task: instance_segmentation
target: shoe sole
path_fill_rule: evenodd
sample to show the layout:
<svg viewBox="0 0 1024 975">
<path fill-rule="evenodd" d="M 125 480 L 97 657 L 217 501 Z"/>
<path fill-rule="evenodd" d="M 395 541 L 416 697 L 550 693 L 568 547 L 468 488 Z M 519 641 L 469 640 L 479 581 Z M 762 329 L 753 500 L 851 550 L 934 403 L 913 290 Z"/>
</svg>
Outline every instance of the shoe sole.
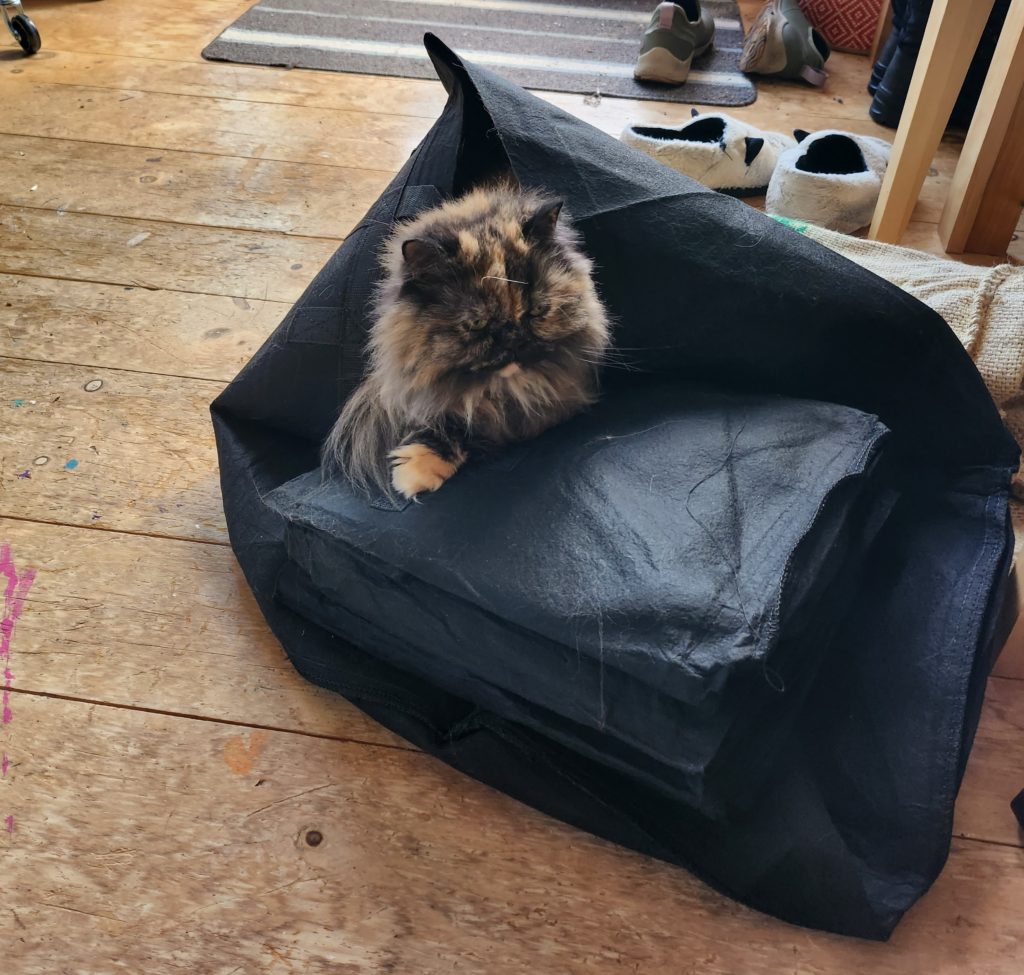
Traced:
<svg viewBox="0 0 1024 975">
<path fill-rule="evenodd" d="M 785 70 L 788 59 L 784 38 L 784 33 L 788 20 L 772 1 L 761 12 L 748 33 L 742 51 L 739 66 L 742 72 L 774 76 Z M 826 71 L 803 64 L 798 75 L 810 84 L 819 87 L 824 84 L 828 76 Z"/>
<path fill-rule="evenodd" d="M 774 3 L 770 3 L 761 12 L 752 26 L 744 43 L 739 66 L 741 71 L 753 73 L 765 73 L 772 74 L 785 68 L 787 59 L 783 39 L 783 29 L 787 20 L 776 10 Z"/>
<path fill-rule="evenodd" d="M 712 47 L 710 40 L 704 47 L 696 51 L 686 60 L 677 58 L 665 48 L 657 47 L 639 56 L 634 71 L 635 80 L 679 85 L 687 80 L 694 57 L 699 57 Z"/>
</svg>

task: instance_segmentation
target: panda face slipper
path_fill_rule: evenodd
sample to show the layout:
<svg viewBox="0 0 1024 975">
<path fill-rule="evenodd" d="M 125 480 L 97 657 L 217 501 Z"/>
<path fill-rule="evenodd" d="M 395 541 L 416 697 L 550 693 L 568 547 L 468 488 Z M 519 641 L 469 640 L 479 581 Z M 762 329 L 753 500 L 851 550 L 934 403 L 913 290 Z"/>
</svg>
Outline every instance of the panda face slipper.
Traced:
<svg viewBox="0 0 1024 975">
<path fill-rule="evenodd" d="M 796 144 L 795 140 L 781 133 L 765 132 L 723 113 L 698 114 L 694 108 L 692 118 L 684 124 L 673 126 L 629 124 L 620 136 L 622 141 L 711 188 L 736 196 L 759 195 L 764 194 L 781 153 Z"/>
<path fill-rule="evenodd" d="M 810 135 L 797 129 L 798 144 L 782 153 L 769 185 L 766 200 L 766 210 L 769 214 L 800 220 L 845 233 L 851 233 L 869 224 L 872 218 L 891 151 L 890 144 L 880 139 L 825 129 Z"/>
</svg>

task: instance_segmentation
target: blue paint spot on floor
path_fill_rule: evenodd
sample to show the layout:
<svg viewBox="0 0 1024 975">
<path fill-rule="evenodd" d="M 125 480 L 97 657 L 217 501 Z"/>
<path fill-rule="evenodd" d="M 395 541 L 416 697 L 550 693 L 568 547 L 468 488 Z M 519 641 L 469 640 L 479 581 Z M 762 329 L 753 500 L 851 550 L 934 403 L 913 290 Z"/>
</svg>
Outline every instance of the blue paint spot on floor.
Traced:
<svg viewBox="0 0 1024 975">
<path fill-rule="evenodd" d="M 79 463 L 77 459 L 69 459 L 64 466 L 66 470 L 73 470 L 77 467 Z"/>
</svg>

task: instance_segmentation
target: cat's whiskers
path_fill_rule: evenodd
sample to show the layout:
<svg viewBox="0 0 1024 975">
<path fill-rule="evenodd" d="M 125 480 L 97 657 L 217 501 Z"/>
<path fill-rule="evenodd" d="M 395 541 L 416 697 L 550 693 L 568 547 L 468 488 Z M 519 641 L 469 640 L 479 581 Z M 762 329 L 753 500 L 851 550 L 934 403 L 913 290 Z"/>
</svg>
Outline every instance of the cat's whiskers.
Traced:
<svg viewBox="0 0 1024 975">
<path fill-rule="evenodd" d="M 497 280 L 520 285 L 527 286 L 528 282 L 507 278 L 495 275 L 486 275 L 480 278 L 481 281 L 492 280 Z"/>
</svg>

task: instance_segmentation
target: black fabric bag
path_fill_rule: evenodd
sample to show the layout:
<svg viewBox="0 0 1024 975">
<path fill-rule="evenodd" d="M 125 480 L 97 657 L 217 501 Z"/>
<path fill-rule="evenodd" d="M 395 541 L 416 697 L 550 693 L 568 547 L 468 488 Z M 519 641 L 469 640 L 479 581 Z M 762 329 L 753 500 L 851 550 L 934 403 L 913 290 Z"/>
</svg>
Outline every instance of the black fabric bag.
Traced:
<svg viewBox="0 0 1024 975">
<path fill-rule="evenodd" d="M 753 906 L 801 925 L 883 939 L 938 874 L 948 852 L 954 801 L 978 717 L 1012 550 L 1006 498 L 1018 454 L 968 356 L 941 318 L 907 294 L 742 204 L 699 186 L 449 51 L 428 34 L 427 47 L 451 98 L 414 155 L 256 356 L 212 406 L 231 543 L 270 625 L 303 676 L 341 693 L 390 728 L 463 771 L 564 820 L 652 855 L 688 866 L 713 886 Z M 598 268 L 598 287 L 616 321 L 614 340 L 635 371 L 609 373 L 600 404 L 543 436 L 464 469 L 438 493 L 410 506 L 362 497 L 318 470 L 319 445 L 359 380 L 380 244 L 395 222 L 462 191 L 502 164 L 523 183 L 560 194 Z"/>
</svg>

